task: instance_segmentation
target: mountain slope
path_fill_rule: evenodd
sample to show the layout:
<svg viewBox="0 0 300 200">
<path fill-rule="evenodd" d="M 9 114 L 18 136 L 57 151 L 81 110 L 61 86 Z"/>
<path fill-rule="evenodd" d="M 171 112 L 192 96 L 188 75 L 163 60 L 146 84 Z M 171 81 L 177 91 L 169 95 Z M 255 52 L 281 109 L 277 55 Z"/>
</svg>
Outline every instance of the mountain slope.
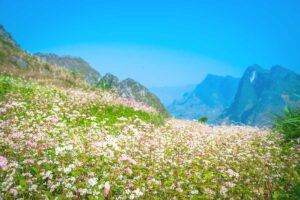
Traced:
<svg viewBox="0 0 300 200">
<path fill-rule="evenodd" d="M 86 81 L 92 85 L 96 85 L 99 80 L 100 76 L 100 73 L 91 67 L 86 61 L 79 57 L 67 56 L 59 56 L 55 54 L 46 54 L 38 53 L 34 55 L 36 55 L 44 60 L 44 61 L 61 66 L 73 72 L 74 72 L 78 73 L 82 75 Z"/>
<path fill-rule="evenodd" d="M 13 39 L 9 33 L 5 30 L 3 26 L 0 26 L 0 70 L 1 74 L 5 74 L 17 76 L 28 79 L 36 80 L 43 84 L 54 85 L 62 87 L 89 87 L 85 81 L 81 77 L 71 73 L 65 69 L 44 61 L 42 61 L 36 56 L 28 53 L 21 49 Z"/>
<path fill-rule="evenodd" d="M 228 110 L 225 111 L 219 119 L 228 122 L 235 122 L 253 125 L 267 125 L 271 123 L 274 113 L 279 113 L 282 108 L 285 104 L 285 100 L 288 100 L 292 105 L 299 103 L 295 95 L 293 94 L 300 94 L 300 76 L 297 74 L 281 66 L 275 66 L 270 69 L 272 70 L 266 70 L 257 65 L 254 65 L 247 68 L 239 84 L 239 87 L 233 103 Z"/>
<path fill-rule="evenodd" d="M 209 74 L 190 94 L 185 94 L 182 99 L 176 100 L 168 107 L 170 113 L 179 118 L 193 119 L 197 119 L 202 116 L 208 117 L 210 123 L 213 123 L 216 118 L 222 113 L 224 109 L 230 105 L 233 99 L 235 93 L 237 89 L 239 79 L 229 76 L 223 77 Z"/>
<path fill-rule="evenodd" d="M 146 88 L 142 85 L 134 80 L 129 78 L 121 81 L 115 76 L 111 74 L 107 74 L 101 78 L 98 84 L 98 88 L 99 87 L 106 90 L 115 90 L 121 97 L 128 98 L 136 100 L 134 101 L 142 102 L 154 108 L 159 111 L 159 113 L 166 117 L 168 116 L 168 112 L 157 97 Z"/>
<path fill-rule="evenodd" d="M 11 45 L 12 46 L 18 46 L 18 44 L 14 40 L 10 34 L 10 33 L 7 32 L 1 24 L 0 27 L 0 37 L 2 41 L 6 43 Z"/>
</svg>

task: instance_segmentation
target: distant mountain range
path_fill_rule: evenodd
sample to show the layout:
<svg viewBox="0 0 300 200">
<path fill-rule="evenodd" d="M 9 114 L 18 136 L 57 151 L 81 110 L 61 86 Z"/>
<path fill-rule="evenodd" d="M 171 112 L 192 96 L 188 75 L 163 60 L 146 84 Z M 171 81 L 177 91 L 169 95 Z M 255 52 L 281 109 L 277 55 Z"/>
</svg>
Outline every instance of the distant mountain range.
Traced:
<svg viewBox="0 0 300 200">
<path fill-rule="evenodd" d="M 239 80 L 238 78 L 234 78 L 230 76 L 221 76 L 213 75 L 209 74 L 200 84 L 196 86 L 194 90 L 190 93 L 186 93 L 182 98 L 174 101 L 168 108 L 168 109 L 172 115 L 179 118 L 192 119 L 197 119 L 203 116 L 208 117 L 209 122 L 213 123 L 232 102 L 238 86 Z"/>
<path fill-rule="evenodd" d="M 272 123 L 275 114 L 280 114 L 282 109 L 288 104 L 291 106 L 300 106 L 300 101 L 298 95 L 300 95 L 300 76 L 292 71 L 280 66 L 275 66 L 268 70 L 264 69 L 257 65 L 254 65 L 247 68 L 241 79 L 235 78 L 228 76 L 225 77 L 213 75 L 208 75 L 191 93 L 187 93 L 167 107 L 170 113 L 177 118 L 194 119 L 198 119 L 203 116 L 208 117 L 210 123 L 216 124 L 227 123 L 268 126 Z"/>
<path fill-rule="evenodd" d="M 143 103 L 156 109 L 164 116 L 169 116 L 168 112 L 157 97 L 141 84 L 129 78 L 120 82 L 117 77 L 112 75 L 107 75 L 101 78 L 100 73 L 93 68 L 84 60 L 82 58 L 70 56 L 60 56 L 53 54 L 45 54 L 39 53 L 31 55 L 20 48 L 9 33 L 0 24 L 0 72 L 24 78 L 37 80 L 42 83 L 52 84 L 57 86 L 74 85 L 82 87 L 86 87 L 87 85 L 94 86 L 103 86 L 103 82 L 108 83 L 105 87 L 107 89 L 115 88 L 120 95 Z"/>
<path fill-rule="evenodd" d="M 178 86 L 174 86 L 156 87 L 150 87 L 149 90 L 156 95 L 157 95 L 163 104 L 164 106 L 168 106 L 173 103 L 174 100 L 176 100 L 176 98 L 181 97 L 186 93 L 189 93 L 193 91 L 193 90 L 196 86 L 196 84 L 188 84 L 190 85 Z"/>
</svg>

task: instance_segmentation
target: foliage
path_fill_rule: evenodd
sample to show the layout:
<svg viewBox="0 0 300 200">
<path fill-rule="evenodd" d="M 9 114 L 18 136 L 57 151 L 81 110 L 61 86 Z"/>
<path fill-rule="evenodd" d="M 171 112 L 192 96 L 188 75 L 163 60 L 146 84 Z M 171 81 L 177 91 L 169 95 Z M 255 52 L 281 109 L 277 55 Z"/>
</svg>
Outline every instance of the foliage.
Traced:
<svg viewBox="0 0 300 200">
<path fill-rule="evenodd" d="M 206 117 L 201 117 L 197 120 L 202 123 L 206 123 L 208 120 L 208 118 Z"/>
<path fill-rule="evenodd" d="M 277 115 L 276 120 L 275 118 L 273 126 L 275 130 L 281 133 L 285 136 L 286 140 L 291 140 L 295 139 L 300 138 L 300 109 L 298 108 L 293 108 L 289 106 L 286 107 L 286 108 L 282 110 L 282 115 Z"/>
</svg>

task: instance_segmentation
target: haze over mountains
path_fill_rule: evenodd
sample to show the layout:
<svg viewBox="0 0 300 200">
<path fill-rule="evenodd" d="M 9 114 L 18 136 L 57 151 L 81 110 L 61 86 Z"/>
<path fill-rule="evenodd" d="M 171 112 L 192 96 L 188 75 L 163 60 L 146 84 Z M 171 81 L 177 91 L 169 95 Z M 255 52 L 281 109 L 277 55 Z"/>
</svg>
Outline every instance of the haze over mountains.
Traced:
<svg viewBox="0 0 300 200">
<path fill-rule="evenodd" d="M 281 66 L 275 66 L 268 70 L 264 69 L 257 65 L 250 66 L 245 71 L 241 79 L 229 76 L 220 76 L 208 74 L 204 80 L 198 85 L 190 85 L 179 87 L 173 87 L 151 88 L 150 90 L 134 80 L 129 78 L 124 80 L 120 80 L 115 76 L 111 74 L 107 74 L 101 77 L 100 73 L 91 66 L 82 58 L 70 56 L 60 56 L 53 54 L 38 54 L 32 55 L 27 53 L 20 48 L 9 33 L 0 25 L 1 50 L 0 57 L 2 72 L 13 74 L 18 74 L 23 77 L 39 79 L 57 84 L 66 83 L 81 85 L 89 84 L 95 87 L 107 90 L 115 90 L 120 96 L 142 102 L 158 110 L 164 116 L 169 116 L 168 110 L 173 117 L 188 119 L 197 119 L 204 116 L 208 118 L 208 122 L 213 124 L 228 123 L 239 123 L 253 125 L 270 125 L 274 114 L 280 112 L 287 102 L 293 106 L 300 105 L 299 98 L 295 95 L 300 94 L 300 78 L 298 74 Z"/>
<path fill-rule="evenodd" d="M 186 93 L 189 93 L 193 91 L 197 84 L 187 84 L 189 85 L 178 86 L 174 86 L 156 87 L 150 87 L 149 90 L 158 96 L 161 101 L 166 107 L 173 103 L 173 101 L 182 96 Z"/>
<path fill-rule="evenodd" d="M 298 96 L 300 93 L 300 75 L 294 72 L 281 66 L 274 66 L 269 70 L 264 69 L 257 65 L 253 65 L 246 69 L 241 79 L 228 76 L 219 76 L 210 74 L 190 93 L 186 93 L 167 107 L 170 113 L 174 116 L 179 118 L 196 120 L 202 117 L 208 117 L 208 122 L 213 124 L 228 123 L 232 123 L 254 125 L 271 125 L 275 114 L 280 114 L 281 110 L 288 104 L 292 106 L 300 106 L 300 101 Z"/>
<path fill-rule="evenodd" d="M 223 77 L 209 74 L 200 84 L 196 86 L 194 90 L 190 93 L 186 93 L 182 98 L 174 101 L 168 108 L 171 114 L 173 114 L 175 117 L 189 119 L 197 119 L 203 116 L 208 117 L 209 122 L 213 122 L 223 111 L 227 107 L 231 104 L 238 86 L 239 79 L 229 76 Z"/>
<path fill-rule="evenodd" d="M 82 58 L 71 56 L 59 56 L 51 53 L 47 54 L 43 54 L 39 53 L 31 55 L 20 48 L 9 33 L 0 24 L 0 42 L 1 40 L 0 49 L 1 47 L 0 55 L 0 62 L 1 72 L 26 78 L 38 80 L 56 85 L 69 84 L 81 85 L 82 87 L 88 83 L 92 86 L 98 87 L 102 89 L 110 89 L 114 88 L 120 96 L 143 103 L 155 109 L 164 116 L 169 116 L 167 111 L 158 98 L 142 85 L 132 79 L 129 78 L 123 81 L 118 81 L 118 77 L 111 75 L 107 75 L 100 79 L 101 77 L 100 73 L 91 66 L 84 60 Z M 117 80 L 116 83 L 118 87 L 114 87 L 115 85 L 106 84 L 106 86 L 102 87 L 105 81 L 110 82 L 112 77 L 112 81 Z"/>
</svg>

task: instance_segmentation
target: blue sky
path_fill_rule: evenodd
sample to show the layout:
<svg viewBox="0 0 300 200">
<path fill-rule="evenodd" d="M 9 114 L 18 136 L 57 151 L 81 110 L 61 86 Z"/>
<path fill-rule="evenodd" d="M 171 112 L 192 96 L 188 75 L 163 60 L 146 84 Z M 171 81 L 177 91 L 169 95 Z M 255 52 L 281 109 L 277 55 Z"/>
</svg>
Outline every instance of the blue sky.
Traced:
<svg viewBox="0 0 300 200">
<path fill-rule="evenodd" d="M 24 49 L 30 52 L 51 52 L 61 55 L 68 54 L 82 57 L 102 74 L 109 72 L 117 75 L 121 78 L 132 77 L 149 87 L 156 86 L 174 86 L 200 82 L 207 73 L 226 75 L 241 76 L 246 67 L 253 64 L 259 64 L 263 67 L 269 68 L 277 63 L 300 73 L 300 1 L 282 0 L 253 0 L 249 1 L 235 0 L 192 0 L 188 1 L 138 0 L 87 0 L 83 1 L 69 0 L 60 1 L 56 0 L 0 0 L 0 21 Z"/>
</svg>

